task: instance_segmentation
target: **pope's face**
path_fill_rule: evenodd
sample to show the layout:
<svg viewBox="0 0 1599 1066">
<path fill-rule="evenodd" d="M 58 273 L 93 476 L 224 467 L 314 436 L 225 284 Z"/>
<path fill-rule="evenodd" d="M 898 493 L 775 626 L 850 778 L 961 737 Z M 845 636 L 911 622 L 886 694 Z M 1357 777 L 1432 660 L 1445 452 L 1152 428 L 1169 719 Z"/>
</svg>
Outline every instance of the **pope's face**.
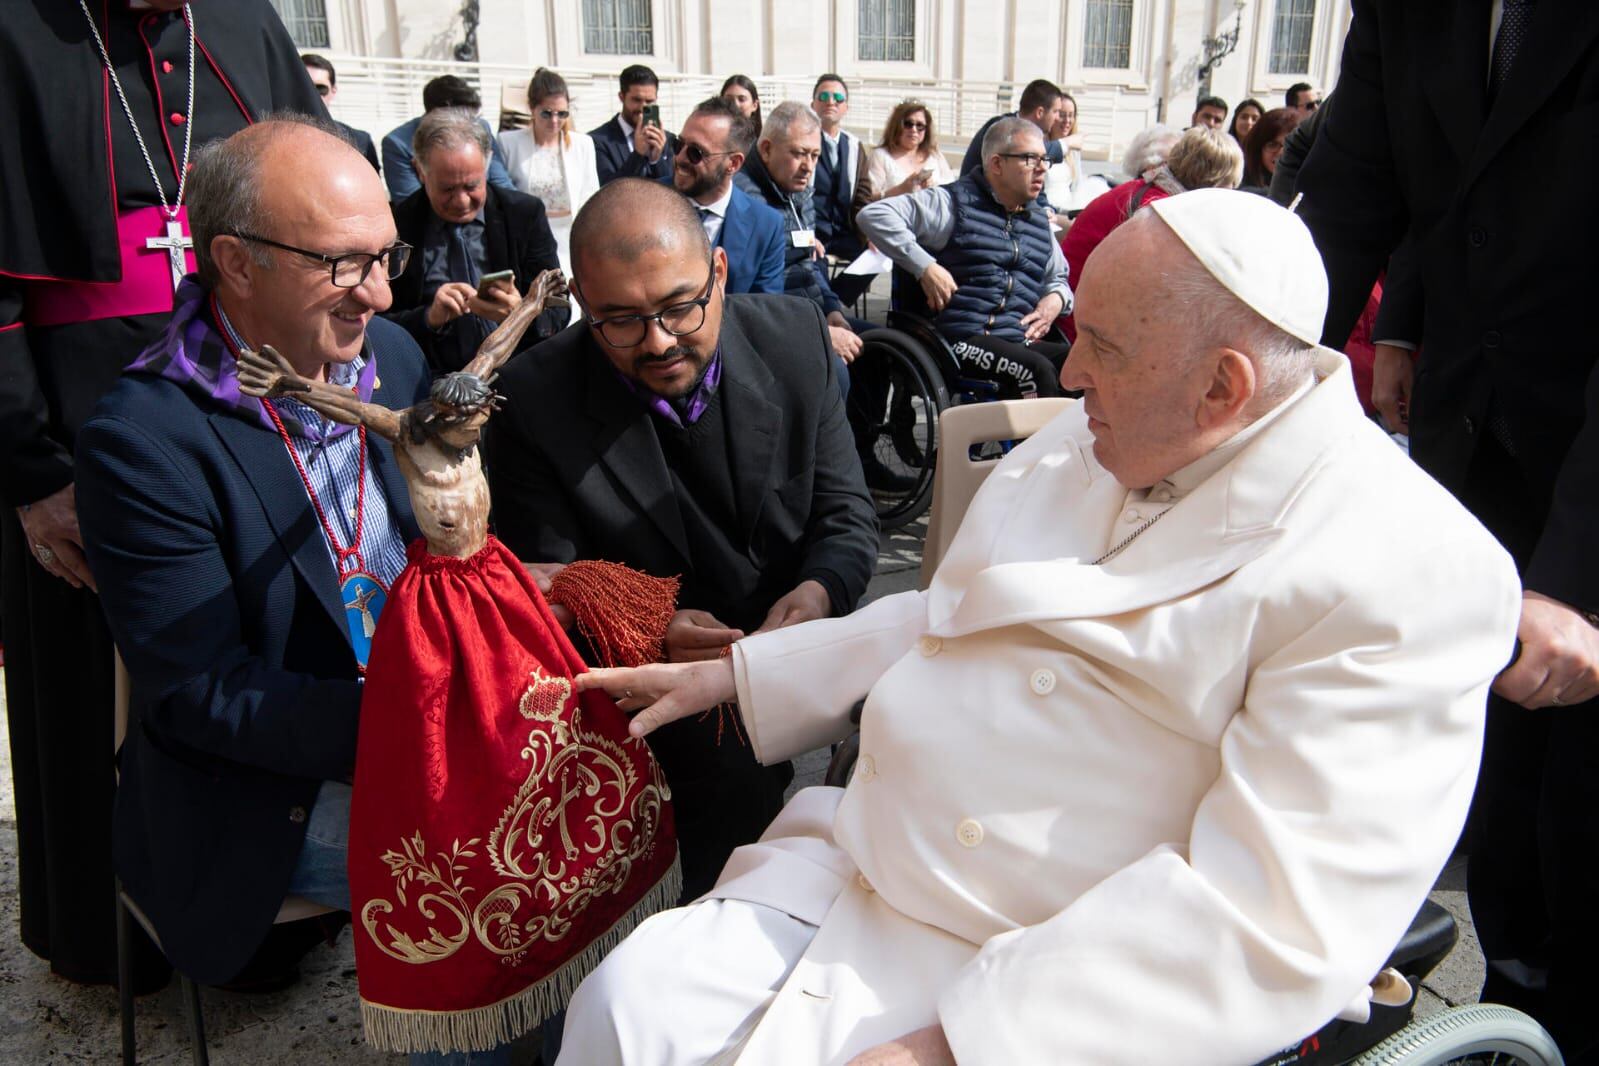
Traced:
<svg viewBox="0 0 1599 1066">
<path fill-rule="evenodd" d="M 1203 455 L 1208 446 L 1199 440 L 1198 412 L 1213 372 L 1205 361 L 1187 358 L 1186 315 L 1151 279 L 1165 264 L 1174 264 L 1190 254 L 1164 224 L 1152 219 L 1122 225 L 1103 241 L 1089 257 L 1076 291 L 1075 319 L 1078 335 L 1060 375 L 1063 388 L 1082 390 L 1097 461 L 1122 484 L 1130 488 L 1148 488 Z"/>
</svg>

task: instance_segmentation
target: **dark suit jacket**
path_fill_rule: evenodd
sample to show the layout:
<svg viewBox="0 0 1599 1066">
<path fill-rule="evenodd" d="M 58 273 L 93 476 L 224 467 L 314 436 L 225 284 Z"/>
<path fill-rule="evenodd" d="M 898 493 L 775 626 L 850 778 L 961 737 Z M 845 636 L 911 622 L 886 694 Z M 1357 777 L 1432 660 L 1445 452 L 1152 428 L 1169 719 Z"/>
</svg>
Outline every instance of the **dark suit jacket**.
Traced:
<svg viewBox="0 0 1599 1066">
<path fill-rule="evenodd" d="M 602 186 L 619 177 L 636 177 L 671 182 L 674 170 L 673 161 L 678 145 L 676 136 L 668 131 L 666 135 L 667 143 L 660 158 L 653 164 L 644 156 L 634 151 L 617 122 L 617 116 L 613 115 L 608 121 L 588 133 L 595 143 L 597 174 Z"/>
<path fill-rule="evenodd" d="M 373 140 L 368 132 L 341 122 L 334 120 L 334 124 L 346 134 L 375 170 L 381 174 L 381 166 L 379 156 Z"/>
<path fill-rule="evenodd" d="M 784 251 L 788 238 L 782 217 L 773 209 L 751 197 L 735 184 L 717 242 L 725 251 L 728 261 L 727 292 L 782 294 L 784 285 Z"/>
<path fill-rule="evenodd" d="M 265 936 L 285 895 L 320 781 L 352 776 L 361 692 L 329 550 L 293 462 L 276 433 L 238 415 L 200 404 L 174 382 L 141 373 L 124 376 L 78 435 L 77 500 L 86 548 L 113 636 L 131 674 L 133 719 L 122 752 L 115 816 L 116 867 L 127 889 L 155 926 L 165 952 L 177 968 L 205 984 L 226 981 L 237 973 Z M 400 328 L 376 319 L 367 334 L 379 371 L 373 401 L 400 409 L 425 397 L 429 378 L 420 353 Z M 408 539 L 418 535 L 403 481 L 387 443 L 370 434 L 369 457 L 384 492 L 382 500 Z"/>
<path fill-rule="evenodd" d="M 852 611 L 874 570 L 877 547 L 876 520 L 838 392 L 825 323 L 813 307 L 787 296 L 727 296 L 720 340 L 723 358 L 720 401 L 737 443 L 729 472 L 742 528 L 737 539 L 746 549 L 734 566 L 702 565 L 702 577 L 725 586 L 724 601 L 747 600 L 761 587 L 771 594 L 757 614 L 723 620 L 734 627 L 758 626 L 766 608 L 801 581 L 814 577 L 829 589 L 835 613 Z M 664 489 L 671 484 L 650 413 L 622 383 L 584 324 L 577 324 L 539 348 L 537 357 L 510 363 L 497 385 L 508 405 L 491 423 L 485 446 L 498 535 L 525 561 L 616 560 L 661 576 L 684 574 L 694 561 L 676 502 Z"/>
<path fill-rule="evenodd" d="M 498 385 L 507 405 L 491 422 L 484 450 L 499 537 L 525 561 L 612 560 L 661 577 L 683 575 L 678 607 L 707 609 L 728 625 L 753 632 L 774 602 L 808 578 L 827 587 L 835 615 L 853 610 L 874 570 L 878 540 L 876 520 L 841 402 L 825 324 L 813 305 L 782 295 L 727 296 L 720 340 L 724 364 L 718 398 L 729 435 L 731 497 L 740 527 L 728 538 L 737 550 L 690 543 L 652 415 L 619 378 L 584 324 L 575 325 L 527 357 L 510 364 Z M 690 896 L 707 891 L 734 847 L 754 841 L 780 808 L 789 767 L 764 768 L 716 715 L 672 723 L 649 738 L 671 785 L 684 866 L 685 892 Z"/>
<path fill-rule="evenodd" d="M 545 269 L 560 269 L 557 248 L 542 202 L 534 196 L 489 185 L 484 205 L 484 273 L 514 268 L 517 288 L 525 294 L 538 274 Z M 399 238 L 415 249 L 402 276 L 392 282 L 393 304 L 385 316 L 405 327 L 438 371 L 456 371 L 465 364 L 451 335 L 466 316 L 447 324 L 442 331 L 433 331 L 424 320 L 431 299 L 425 294 L 422 247 L 432 210 L 425 189 L 419 189 L 404 200 L 391 205 Z M 537 318 L 523 342 L 524 348 L 561 330 L 571 318 L 569 307 L 551 307 Z"/>
<path fill-rule="evenodd" d="M 1323 340 L 1340 347 L 1388 255 L 1409 235 L 1414 262 L 1395 274 L 1418 279 L 1423 348 L 1411 402 L 1411 454 L 1439 480 L 1459 492 L 1476 457 L 1498 444 L 1491 422 L 1510 438 L 1516 476 L 1489 493 L 1496 500 L 1474 508 L 1522 562 L 1525 585 L 1586 610 L 1599 609 L 1599 569 L 1590 562 L 1599 524 L 1599 389 L 1591 317 L 1594 272 L 1590 234 L 1599 231 L 1599 200 L 1561 193 L 1589 185 L 1597 156 L 1592 131 L 1599 118 L 1599 6 L 1582 0 L 1542 0 L 1508 79 L 1490 108 L 1487 96 L 1490 0 L 1355 0 L 1335 100 L 1298 178 L 1301 216 L 1313 231 L 1328 268 L 1332 296 Z"/>
</svg>

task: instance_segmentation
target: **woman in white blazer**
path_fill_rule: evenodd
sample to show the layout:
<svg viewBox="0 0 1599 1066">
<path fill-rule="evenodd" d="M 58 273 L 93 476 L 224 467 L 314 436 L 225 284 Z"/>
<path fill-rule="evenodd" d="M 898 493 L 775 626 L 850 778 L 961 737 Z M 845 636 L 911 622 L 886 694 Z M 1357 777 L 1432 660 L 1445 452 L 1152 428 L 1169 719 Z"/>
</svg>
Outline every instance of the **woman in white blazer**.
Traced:
<svg viewBox="0 0 1599 1066">
<path fill-rule="evenodd" d="M 503 133 L 499 138 L 505 155 L 504 164 L 518 189 L 538 197 L 544 204 L 551 229 L 556 239 L 561 270 L 571 276 L 570 231 L 574 215 L 599 188 L 594 144 L 587 134 L 574 130 L 567 84 L 559 74 L 541 67 L 529 83 L 528 98 L 532 119 L 529 128 Z"/>
</svg>

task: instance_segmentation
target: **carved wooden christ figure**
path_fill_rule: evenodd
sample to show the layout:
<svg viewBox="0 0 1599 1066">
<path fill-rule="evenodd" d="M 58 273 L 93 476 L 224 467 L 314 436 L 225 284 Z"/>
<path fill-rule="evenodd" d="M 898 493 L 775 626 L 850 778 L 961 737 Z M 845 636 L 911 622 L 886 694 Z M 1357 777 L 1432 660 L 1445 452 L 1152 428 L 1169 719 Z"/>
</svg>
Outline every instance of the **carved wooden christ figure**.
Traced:
<svg viewBox="0 0 1599 1066">
<path fill-rule="evenodd" d="M 558 269 L 541 272 L 520 305 L 485 339 L 474 359 L 462 370 L 441 376 L 433 383 L 428 400 L 400 412 L 360 400 L 352 391 L 299 375 L 284 356 L 269 345 L 240 354 L 238 376 L 242 393 L 265 400 L 288 395 L 330 419 L 347 425 L 360 425 L 390 441 L 409 490 L 412 508 L 431 554 L 468 559 L 486 544 L 490 498 L 477 447 L 482 428 L 501 399 L 491 388 L 499 369 L 510 358 L 528 327 L 547 306 L 566 304 L 566 282 Z"/>
</svg>

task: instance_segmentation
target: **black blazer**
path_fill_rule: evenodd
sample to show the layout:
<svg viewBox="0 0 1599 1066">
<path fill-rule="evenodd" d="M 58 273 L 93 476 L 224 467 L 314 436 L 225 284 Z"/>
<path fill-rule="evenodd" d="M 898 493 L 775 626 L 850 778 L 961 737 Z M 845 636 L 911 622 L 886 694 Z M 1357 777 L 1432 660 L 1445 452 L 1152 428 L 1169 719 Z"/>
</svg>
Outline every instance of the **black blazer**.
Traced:
<svg viewBox="0 0 1599 1066">
<path fill-rule="evenodd" d="M 1589 235 L 1599 231 L 1599 200 L 1584 194 L 1599 159 L 1592 132 L 1599 120 L 1599 6 L 1584 0 L 1542 0 L 1510 74 L 1490 108 L 1487 92 L 1491 0 L 1355 0 L 1335 99 L 1299 176 L 1300 215 L 1312 230 L 1327 266 L 1332 293 L 1323 341 L 1341 347 L 1383 263 L 1409 234 L 1408 246 L 1393 268 L 1399 281 L 1419 288 L 1407 297 L 1422 322 L 1420 358 L 1411 403 L 1411 454 L 1446 486 L 1462 491 L 1475 457 L 1499 446 L 1491 421 L 1512 443 L 1511 473 L 1473 508 L 1519 559 L 1526 586 L 1588 610 L 1599 609 L 1599 570 L 1589 559 L 1599 528 L 1599 392 L 1588 387 L 1599 357 L 1590 319 L 1596 273 Z"/>
<path fill-rule="evenodd" d="M 735 440 L 729 472 L 741 526 L 735 539 L 742 557 L 723 566 L 700 550 L 698 580 L 722 584 L 718 598 L 728 603 L 757 599 L 757 585 L 770 596 L 752 616 L 721 619 L 729 625 L 754 629 L 771 603 L 805 579 L 816 578 L 828 589 L 836 615 L 853 610 L 874 571 L 878 542 L 876 519 L 839 394 L 824 320 L 811 304 L 792 297 L 750 294 L 723 298 L 721 405 Z M 497 385 L 507 404 L 489 425 L 485 452 L 498 536 L 525 561 L 615 560 L 660 576 L 686 574 L 694 563 L 651 416 L 620 380 L 584 325 L 577 324 L 539 348 L 534 356 L 510 364 Z"/>
<path fill-rule="evenodd" d="M 545 207 L 537 197 L 489 185 L 484 205 L 484 273 L 513 268 L 518 289 L 525 295 L 537 275 L 545 269 L 560 269 L 556 243 L 548 223 Z M 459 357 L 458 346 L 451 340 L 452 330 L 464 319 L 457 319 L 436 332 L 424 320 L 430 300 L 424 294 L 422 245 L 432 210 L 425 188 L 391 205 L 399 238 L 415 249 L 402 276 L 390 283 L 394 302 L 384 317 L 403 325 L 438 371 L 459 370 L 466 360 Z M 570 308 L 559 306 L 547 309 L 534 322 L 523 342 L 523 349 L 560 331 L 570 319 Z"/>
<path fill-rule="evenodd" d="M 113 636 L 131 674 L 132 722 L 121 755 L 115 815 L 115 865 L 129 893 L 150 918 L 173 965 L 203 983 L 226 982 L 245 964 L 271 927 L 302 845 L 309 810 L 322 780 L 351 778 L 361 691 L 327 544 L 297 472 L 278 434 L 251 420 L 198 403 L 174 382 L 141 373 L 123 376 L 77 437 L 77 500 L 86 549 Z M 374 319 L 367 336 L 379 370 L 373 401 L 400 409 L 425 397 L 430 379 L 418 349 L 399 327 Z M 402 477 L 387 442 L 369 434 L 369 454 L 383 498 L 404 537 L 418 536 Z"/>
<path fill-rule="evenodd" d="M 660 158 L 653 164 L 644 156 L 633 150 L 617 121 L 617 116 L 613 115 L 610 120 L 588 133 L 595 145 L 597 173 L 601 186 L 619 177 L 634 177 L 671 182 L 674 171 L 673 162 L 678 145 L 676 135 L 666 132 L 666 145 Z"/>
</svg>

